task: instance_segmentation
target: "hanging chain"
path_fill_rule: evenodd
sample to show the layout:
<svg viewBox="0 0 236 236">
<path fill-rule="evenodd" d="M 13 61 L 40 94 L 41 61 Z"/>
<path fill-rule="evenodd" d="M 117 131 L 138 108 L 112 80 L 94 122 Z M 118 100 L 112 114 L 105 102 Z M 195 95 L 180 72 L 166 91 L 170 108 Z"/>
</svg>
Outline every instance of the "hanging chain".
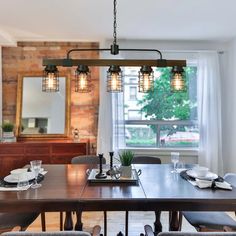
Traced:
<svg viewBox="0 0 236 236">
<path fill-rule="evenodd" d="M 118 1 L 114 0 L 114 4 L 113 2 L 114 7 L 113 14 L 114 18 L 113 25 L 113 44 L 116 45 L 117 43 L 117 32 L 116 31 L 117 27 L 116 16 L 117 11 L 116 8 L 117 2 Z"/>
</svg>

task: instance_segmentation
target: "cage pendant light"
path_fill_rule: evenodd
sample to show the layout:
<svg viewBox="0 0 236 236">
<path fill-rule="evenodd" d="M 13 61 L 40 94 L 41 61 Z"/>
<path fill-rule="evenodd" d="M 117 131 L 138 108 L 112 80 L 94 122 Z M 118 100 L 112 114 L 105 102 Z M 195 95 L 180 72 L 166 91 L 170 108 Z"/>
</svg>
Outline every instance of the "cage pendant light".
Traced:
<svg viewBox="0 0 236 236">
<path fill-rule="evenodd" d="M 84 65 L 79 65 L 76 70 L 75 73 L 75 92 L 83 93 L 87 93 L 91 92 L 91 75 L 88 66 Z"/>
<path fill-rule="evenodd" d="M 154 86 L 154 74 L 153 70 L 151 66 L 142 66 L 139 72 L 139 92 L 141 92 L 145 93 L 151 90 L 153 90 Z"/>
<path fill-rule="evenodd" d="M 174 92 L 181 92 L 186 90 L 186 86 L 184 78 L 185 77 L 185 73 L 183 68 L 178 66 L 174 66 L 172 69 L 171 74 L 172 72 L 171 85 L 171 91 Z"/>
<path fill-rule="evenodd" d="M 42 87 L 42 91 L 45 92 L 58 92 L 59 90 L 59 72 L 56 66 L 52 65 L 48 65 L 47 67 L 46 65 L 44 72 L 43 71 Z"/>
<path fill-rule="evenodd" d="M 110 66 L 107 72 L 107 91 L 110 92 L 122 92 L 123 90 L 123 75 L 121 70 L 119 66 Z"/>
<path fill-rule="evenodd" d="M 161 51 L 157 49 L 145 48 L 120 48 L 117 42 L 117 23 L 116 18 L 117 10 L 116 8 L 117 4 L 117 0 L 113 0 L 113 41 L 112 45 L 108 48 L 73 48 L 68 51 L 65 58 L 47 59 L 43 59 L 43 66 L 49 66 L 53 65 L 65 67 L 71 67 L 81 65 L 87 66 L 109 67 L 107 74 L 107 92 L 123 92 L 123 82 L 122 73 L 120 67 L 127 66 L 141 67 L 139 75 L 139 92 L 146 92 L 153 88 L 153 82 L 154 78 L 153 73 L 150 68 L 154 66 L 157 67 L 174 67 L 172 66 L 185 67 L 186 65 L 186 60 L 167 60 L 163 58 Z M 155 53 L 158 57 L 155 59 L 143 59 L 143 56 L 139 59 L 117 59 L 113 58 L 105 59 L 100 58 L 96 59 L 93 58 L 89 59 L 85 58 L 77 59 L 72 59 L 71 54 L 75 52 L 81 53 L 87 51 L 108 52 L 112 55 L 118 55 L 120 51 L 130 52 L 149 53 Z M 91 88 L 88 78 L 89 79 L 88 73 L 77 69 L 76 81 L 76 86 L 78 86 L 74 89 L 78 92 L 88 92 Z M 183 81 L 175 76 L 171 82 L 173 88 L 177 88 L 179 91 L 182 86 Z"/>
</svg>

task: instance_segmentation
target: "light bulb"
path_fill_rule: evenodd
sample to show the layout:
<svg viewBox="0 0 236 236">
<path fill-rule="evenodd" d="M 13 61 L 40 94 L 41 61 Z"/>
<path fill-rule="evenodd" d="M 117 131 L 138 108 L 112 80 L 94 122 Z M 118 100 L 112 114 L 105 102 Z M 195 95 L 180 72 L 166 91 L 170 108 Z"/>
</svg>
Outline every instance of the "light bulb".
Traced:
<svg viewBox="0 0 236 236">
<path fill-rule="evenodd" d="M 82 90 L 86 88 L 87 86 L 87 75 L 85 73 L 81 73 L 79 76 L 79 86 L 81 90 L 82 88 Z"/>
<path fill-rule="evenodd" d="M 174 89 L 178 90 L 182 90 L 183 88 L 183 82 L 182 75 L 178 73 L 175 73 L 174 78 L 174 82 L 173 86 L 174 84 Z"/>
<path fill-rule="evenodd" d="M 118 86 L 118 74 L 116 73 L 112 73 L 111 76 L 111 90 L 115 90 L 113 91 L 117 90 Z"/>
<path fill-rule="evenodd" d="M 150 81 L 149 74 L 145 73 L 144 75 L 143 73 L 143 85 L 144 91 L 148 91 L 150 88 Z"/>
<path fill-rule="evenodd" d="M 48 87 L 47 85 L 48 89 L 52 89 L 54 86 L 54 73 L 48 73 Z"/>
</svg>

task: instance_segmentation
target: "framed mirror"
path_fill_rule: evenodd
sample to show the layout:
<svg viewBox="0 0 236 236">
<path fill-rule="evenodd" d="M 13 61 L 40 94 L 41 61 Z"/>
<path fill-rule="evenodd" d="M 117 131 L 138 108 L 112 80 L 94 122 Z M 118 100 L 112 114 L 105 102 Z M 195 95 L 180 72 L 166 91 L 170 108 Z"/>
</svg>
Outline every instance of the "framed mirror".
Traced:
<svg viewBox="0 0 236 236">
<path fill-rule="evenodd" d="M 59 92 L 42 92 L 42 76 L 36 73 L 31 73 L 25 74 L 26 73 L 19 75 L 18 80 L 17 95 L 16 130 L 16 136 L 22 138 L 65 138 L 69 136 L 70 120 L 70 83 L 69 78 L 63 75 L 60 75 L 59 80 Z"/>
</svg>

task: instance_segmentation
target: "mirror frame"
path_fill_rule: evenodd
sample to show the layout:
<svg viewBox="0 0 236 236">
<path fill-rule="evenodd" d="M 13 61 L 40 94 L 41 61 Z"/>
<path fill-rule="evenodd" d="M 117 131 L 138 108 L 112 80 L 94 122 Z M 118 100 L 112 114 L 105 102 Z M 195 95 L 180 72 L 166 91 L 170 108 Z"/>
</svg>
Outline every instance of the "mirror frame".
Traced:
<svg viewBox="0 0 236 236">
<path fill-rule="evenodd" d="M 36 72 L 27 72 L 23 73 L 23 72 L 18 74 L 17 89 L 16 111 L 16 128 L 15 133 L 17 138 L 24 139 L 62 139 L 69 138 L 70 133 L 70 104 L 71 100 L 70 85 L 70 80 L 69 75 L 66 75 L 62 73 L 60 73 L 59 77 L 65 77 L 66 81 L 65 83 L 66 87 L 65 91 L 66 91 L 65 99 L 66 97 L 65 106 L 65 123 L 64 134 L 22 134 L 20 129 L 21 125 L 22 115 L 22 109 L 23 89 L 23 81 L 24 77 L 38 77 L 42 78 L 42 73 Z"/>
</svg>

